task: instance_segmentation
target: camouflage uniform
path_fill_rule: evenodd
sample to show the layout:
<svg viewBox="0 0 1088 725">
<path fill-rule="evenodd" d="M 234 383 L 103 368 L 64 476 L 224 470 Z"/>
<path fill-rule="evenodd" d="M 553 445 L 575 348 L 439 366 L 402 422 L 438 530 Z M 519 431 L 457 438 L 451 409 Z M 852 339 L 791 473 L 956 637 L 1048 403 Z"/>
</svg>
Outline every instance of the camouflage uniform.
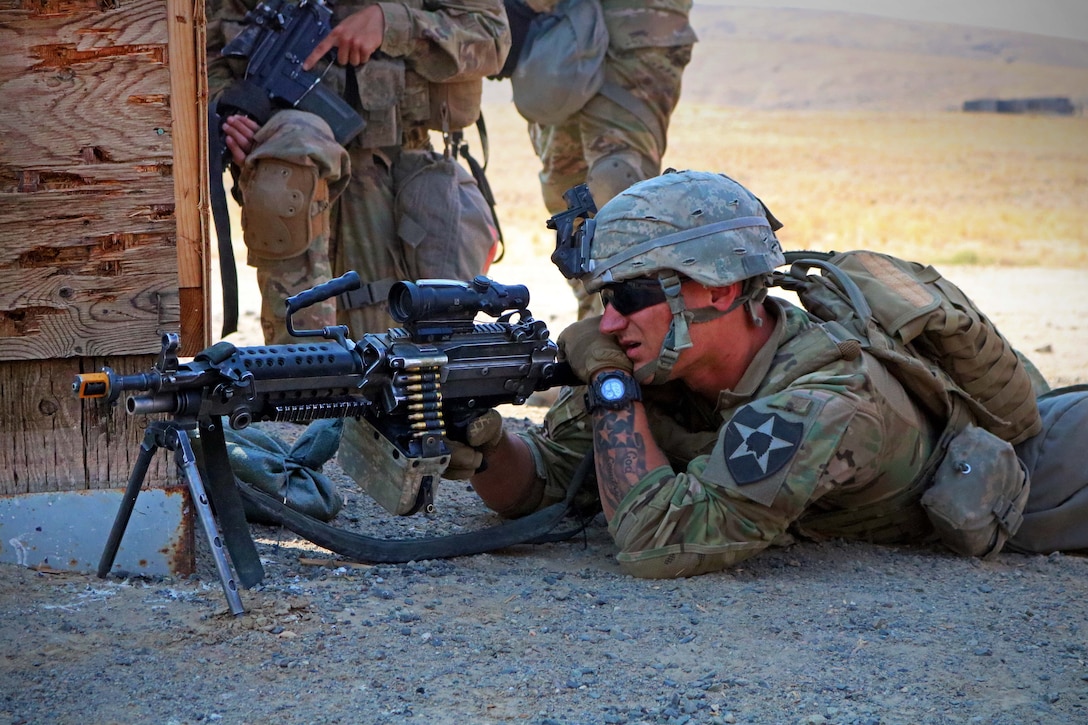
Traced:
<svg viewBox="0 0 1088 725">
<path fill-rule="evenodd" d="M 467 171 L 432 150 L 428 128 L 453 131 L 476 120 L 483 78 L 501 68 L 510 43 L 506 19 L 500 0 L 456 0 L 425 4 L 420 0 L 395 3 L 378 3 L 385 16 L 385 34 L 380 50 L 364 65 L 348 69 L 335 65 L 322 80 L 344 97 L 360 96 L 356 108 L 368 123 L 365 130 L 344 148 L 335 143 L 326 123 L 310 113 L 281 110 L 260 132 L 238 180 L 244 202 L 263 195 L 270 200 L 244 204 L 260 210 L 283 208 L 281 199 L 309 198 L 309 224 L 295 217 L 281 221 L 301 227 L 309 238 L 299 242 L 297 228 L 286 252 L 268 241 L 269 215 L 256 222 L 253 208 L 242 214 L 250 265 L 256 267 L 263 299 L 262 320 L 267 344 L 289 341 L 283 323 L 282 299 L 351 269 L 359 273 L 365 288 L 338 307 L 332 300 L 295 315 L 295 327 L 318 328 L 338 322 L 349 324 L 355 337 L 369 331 L 381 331 L 395 323 L 385 310 L 385 295 L 392 281 L 432 277 L 469 278 L 483 269 L 494 241 L 494 229 L 458 237 L 459 209 L 448 199 L 431 214 L 428 228 L 396 206 L 399 183 L 408 180 L 401 166 L 415 172 L 436 168 L 463 184 Z M 256 0 L 225 0 L 208 4 L 209 84 L 213 96 L 244 72 L 244 63 L 218 57 L 218 50 L 241 30 L 241 19 Z M 338 21 L 374 2 L 343 0 L 334 8 Z M 445 129 L 437 118 L 439 106 L 449 112 Z M 261 172 L 264 165 L 274 165 L 279 174 Z M 317 170 L 316 184 L 309 178 Z"/>
<path fill-rule="evenodd" d="M 605 63 L 605 81 L 627 94 L 637 113 L 602 92 L 593 98 L 576 114 L 561 125 L 547 126 L 529 123 L 530 138 L 542 165 L 540 178 L 545 206 L 551 215 L 567 209 L 561 194 L 577 184 L 588 183 L 598 208 L 632 183 L 658 175 L 661 169 L 670 117 L 679 100 L 682 72 L 690 60 L 696 36 L 688 21 L 691 0 L 654 0 L 638 3 L 627 0 L 601 0 L 609 36 L 609 48 Z M 595 296 L 586 294 L 580 284 L 571 284 L 579 301 L 579 319 L 601 309 Z M 556 0 L 527 0 L 536 11 L 551 10 Z"/>
<path fill-rule="evenodd" d="M 633 575 L 648 577 L 688 576 L 729 567 L 793 533 L 814 537 L 847 537 L 885 544 L 939 540 L 962 555 L 985 556 L 1009 546 L 1040 550 L 1055 541 L 1045 523 L 1079 515 L 1082 504 L 1059 507 L 1072 487 L 1046 482 L 1039 507 L 1027 499 L 1037 491 L 1012 444 L 1035 434 L 1041 427 L 1031 378 L 1015 350 L 978 315 L 960 313 L 973 305 L 951 284 L 935 297 L 918 280 L 936 281 L 935 271 L 917 266 L 917 280 L 875 263 L 868 252 L 840 260 L 839 282 L 858 258 L 880 271 L 871 286 L 858 271 L 842 289 L 825 280 L 796 288 L 812 313 L 766 294 L 771 278 L 787 260 L 774 233 L 780 225 L 756 196 L 724 174 L 689 171 L 664 174 L 626 189 L 600 209 L 577 258 L 563 258 L 562 271 L 612 301 L 603 319 L 579 321 L 559 335 L 559 346 L 580 378 L 598 385 L 604 376 L 626 368 L 640 385 L 651 445 L 645 441 L 636 396 L 621 398 L 615 414 L 588 415 L 584 387 L 566 393 L 549 413 L 542 428 L 520 434 L 535 462 L 535 477 L 518 500 L 499 499 L 509 516 L 562 499 L 576 467 L 590 449 L 621 474 L 600 486 L 621 565 Z M 705 303 L 706 295 L 681 293 L 685 282 L 711 289 L 733 288 L 729 308 Z M 737 335 L 742 358 L 714 353 L 720 331 Z M 729 316 L 727 323 L 695 336 L 691 327 Z M 706 387 L 711 380 L 734 386 L 708 399 Z M 660 349 L 652 360 L 640 350 L 647 341 L 660 339 Z M 658 308 L 649 317 L 627 318 L 648 307 Z M 666 332 L 661 327 L 665 304 L 672 319 Z M 872 293 L 893 290 L 900 302 Z M 1088 541 L 1079 530 L 1065 541 Z M 1035 520 L 1022 527 L 1021 511 Z"/>
<path fill-rule="evenodd" d="M 924 489 L 922 472 L 938 437 L 924 415 L 885 368 L 867 355 L 845 360 L 833 338 L 807 312 L 784 301 L 767 298 L 777 327 L 734 391 L 722 390 L 715 408 L 677 383 L 642 388 L 652 433 L 673 466 L 650 472 L 622 501 L 608 528 L 619 548 L 618 560 L 627 572 L 644 577 L 686 576 L 722 569 L 759 552 L 790 531 L 813 536 L 848 536 L 886 544 L 926 538 L 933 531 L 919 502 Z M 524 433 L 546 487 L 542 506 L 560 500 L 576 466 L 592 445 L 592 422 L 584 406 L 584 387 L 567 391 L 547 417 L 543 428 Z M 866 507 L 882 509 L 879 519 L 865 515 Z"/>
</svg>

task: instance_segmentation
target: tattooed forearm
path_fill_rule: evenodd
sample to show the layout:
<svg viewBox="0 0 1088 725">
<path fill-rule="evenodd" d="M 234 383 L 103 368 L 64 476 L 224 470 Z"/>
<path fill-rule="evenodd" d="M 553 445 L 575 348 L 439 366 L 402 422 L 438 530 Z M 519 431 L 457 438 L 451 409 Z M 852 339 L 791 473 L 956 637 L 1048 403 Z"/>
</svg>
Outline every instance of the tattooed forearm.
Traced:
<svg viewBox="0 0 1088 725">
<path fill-rule="evenodd" d="M 599 489 L 606 515 L 609 519 L 623 498 L 648 472 L 645 441 L 643 435 L 635 429 L 636 420 L 634 406 L 618 411 L 604 411 L 594 416 L 594 428 L 596 467 Z"/>
</svg>

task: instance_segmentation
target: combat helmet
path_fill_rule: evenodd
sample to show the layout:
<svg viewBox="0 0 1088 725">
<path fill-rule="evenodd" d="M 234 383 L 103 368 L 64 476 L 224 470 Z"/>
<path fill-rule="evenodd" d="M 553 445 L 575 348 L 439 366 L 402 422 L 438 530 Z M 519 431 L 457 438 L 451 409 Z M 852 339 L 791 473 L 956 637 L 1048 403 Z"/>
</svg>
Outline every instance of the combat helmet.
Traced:
<svg viewBox="0 0 1088 725">
<path fill-rule="evenodd" d="M 759 199 L 739 183 L 725 175 L 707 172 L 670 170 L 659 176 L 631 186 L 604 205 L 593 220 L 591 237 L 580 279 L 588 292 L 595 293 L 607 285 L 635 278 L 658 277 L 673 315 L 672 325 L 652 370 L 635 371 L 643 382 L 663 382 L 681 350 L 691 346 L 689 325 L 718 317 L 729 312 L 712 309 L 686 310 L 679 288 L 683 278 L 690 278 L 708 286 L 727 286 L 736 282 L 745 282 L 742 293 L 731 309 L 745 303 L 755 322 L 761 321 L 753 309 L 766 295 L 766 278 L 786 260 L 774 232 L 782 226 Z"/>
</svg>

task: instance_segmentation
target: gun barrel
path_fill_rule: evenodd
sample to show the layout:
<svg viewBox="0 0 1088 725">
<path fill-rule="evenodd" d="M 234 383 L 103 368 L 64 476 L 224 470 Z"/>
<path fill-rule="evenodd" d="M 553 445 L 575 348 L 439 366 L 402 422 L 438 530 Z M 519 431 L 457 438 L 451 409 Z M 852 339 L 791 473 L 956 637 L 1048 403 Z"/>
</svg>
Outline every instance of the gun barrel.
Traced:
<svg viewBox="0 0 1088 725">
<path fill-rule="evenodd" d="M 79 399 L 97 399 L 104 398 L 111 402 L 116 401 L 123 391 L 151 391 L 159 389 L 161 377 L 155 373 L 140 373 L 129 375 L 119 375 L 112 368 L 104 367 L 100 371 L 93 373 L 77 374 L 74 378 L 72 385 L 73 394 Z"/>
<path fill-rule="evenodd" d="M 147 415 L 159 413 L 173 413 L 178 412 L 179 405 L 178 396 L 172 393 L 163 393 L 154 395 L 132 396 L 126 400 L 126 409 L 129 414 L 136 415 Z"/>
</svg>

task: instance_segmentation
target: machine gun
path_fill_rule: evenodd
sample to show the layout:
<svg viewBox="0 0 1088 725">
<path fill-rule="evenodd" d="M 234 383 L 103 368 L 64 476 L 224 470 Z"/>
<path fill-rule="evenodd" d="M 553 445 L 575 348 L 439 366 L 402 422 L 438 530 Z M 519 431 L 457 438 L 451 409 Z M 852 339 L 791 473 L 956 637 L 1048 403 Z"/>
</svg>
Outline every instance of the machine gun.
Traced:
<svg viewBox="0 0 1088 725">
<path fill-rule="evenodd" d="M 223 425 L 241 430 L 255 421 L 306 422 L 324 418 L 347 418 L 365 429 L 357 438 L 378 446 L 360 453 L 369 468 L 358 473 L 385 486 L 375 498 L 394 513 L 409 514 L 430 505 L 437 483 L 451 458 L 445 437 L 496 405 L 521 404 L 535 391 L 576 382 L 543 324 L 528 312 L 529 291 L 523 285 L 502 285 L 481 275 L 468 282 L 437 280 L 395 283 L 388 296 L 389 310 L 403 326 L 350 341 L 345 325 L 314 330 L 294 330 L 291 314 L 312 304 L 359 287 L 358 275 L 353 272 L 287 299 L 287 329 L 293 336 L 321 340 L 284 345 L 239 347 L 225 341 L 211 346 L 186 363 L 178 360 L 179 335 L 165 333 L 157 361 L 151 371 L 123 376 L 109 368 L 75 377 L 72 391 L 80 398 L 116 402 L 126 392 L 125 408 L 132 415 L 167 414 L 169 419 L 151 421 L 98 569 L 100 578 L 109 573 L 153 454 L 159 447 L 173 451 L 210 544 L 227 600 L 236 615 L 243 609 L 223 548 L 224 543 L 245 588 L 260 582 L 264 575 L 248 527 L 227 455 Z M 357 542 L 318 527 L 316 535 L 302 534 L 333 550 L 356 551 Z M 198 461 L 189 436 L 197 430 L 203 461 Z M 406 554 L 396 551 L 374 555 L 393 562 Z M 307 533 L 316 523 L 293 519 Z M 401 485 L 389 487 L 391 478 L 402 475 Z M 382 501 L 381 491 L 394 491 L 398 494 Z M 225 534 L 220 539 L 212 509 Z M 477 323 L 479 313 L 496 319 Z"/>
<path fill-rule="evenodd" d="M 248 60 L 244 79 L 226 88 L 217 101 L 220 120 L 231 112 L 241 112 L 263 125 L 277 108 L 293 108 L 314 113 L 328 122 L 338 143 L 345 145 L 364 128 L 365 122 L 344 99 L 321 82 L 323 76 L 303 69 L 302 64 L 317 45 L 331 31 L 333 15 L 331 3 L 324 0 L 300 0 L 297 4 L 288 0 L 265 0 L 248 12 L 244 20 L 246 28 L 222 49 L 222 56 Z"/>
</svg>

